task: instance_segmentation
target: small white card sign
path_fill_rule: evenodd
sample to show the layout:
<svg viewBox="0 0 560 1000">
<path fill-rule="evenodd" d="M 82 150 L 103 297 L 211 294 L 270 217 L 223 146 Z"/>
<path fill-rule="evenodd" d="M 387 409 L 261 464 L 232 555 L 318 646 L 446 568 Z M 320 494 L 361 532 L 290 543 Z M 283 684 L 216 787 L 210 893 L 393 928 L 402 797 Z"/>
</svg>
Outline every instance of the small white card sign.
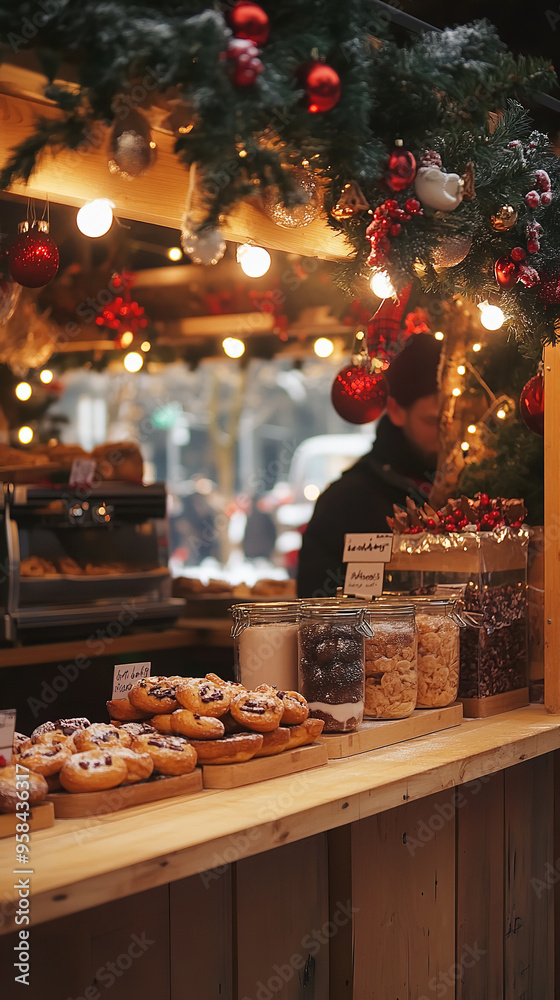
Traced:
<svg viewBox="0 0 560 1000">
<path fill-rule="evenodd" d="M 91 485 L 96 471 L 96 461 L 93 459 L 75 458 L 72 463 L 69 481 L 69 486 Z"/>
<path fill-rule="evenodd" d="M 151 670 L 151 662 L 139 662 L 119 665 L 115 665 L 114 672 L 112 695 L 112 700 L 126 698 L 133 685 L 143 678 L 150 676 Z"/>
<path fill-rule="evenodd" d="M 369 563 L 358 562 L 347 564 L 344 589 L 344 593 L 350 596 L 365 597 L 370 598 L 376 596 L 381 596 L 383 590 L 384 568 L 384 563 Z"/>
<path fill-rule="evenodd" d="M 348 563 L 353 562 L 386 563 L 391 560 L 393 533 L 357 533 L 355 534 L 346 534 L 343 555 L 343 561 Z"/>
<path fill-rule="evenodd" d="M 16 709 L 9 709 L 0 711 L 0 766 L 4 766 L 10 764 L 13 750 L 12 748 L 16 719 Z"/>
</svg>

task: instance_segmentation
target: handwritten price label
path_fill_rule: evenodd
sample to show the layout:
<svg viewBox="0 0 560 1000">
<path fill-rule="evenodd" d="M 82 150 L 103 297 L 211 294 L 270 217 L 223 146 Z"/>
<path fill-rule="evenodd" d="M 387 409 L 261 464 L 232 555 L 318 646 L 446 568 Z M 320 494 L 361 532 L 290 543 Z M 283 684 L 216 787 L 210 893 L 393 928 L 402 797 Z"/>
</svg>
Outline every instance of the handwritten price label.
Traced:
<svg viewBox="0 0 560 1000">
<path fill-rule="evenodd" d="M 114 670 L 112 696 L 112 700 L 126 698 L 133 685 L 143 678 L 150 676 L 151 670 L 151 662 L 140 662 L 128 664 L 115 665 Z"/>
<path fill-rule="evenodd" d="M 96 471 L 96 461 L 91 459 L 75 458 L 72 463 L 69 481 L 69 486 L 91 485 Z"/>
<path fill-rule="evenodd" d="M 13 739 L 15 729 L 16 717 L 16 709 L 0 710 L 0 766 L 11 764 Z"/>
<path fill-rule="evenodd" d="M 343 555 L 343 561 L 347 563 L 353 562 L 386 563 L 391 560 L 392 552 L 392 543 L 393 537 L 392 533 L 359 533 L 355 534 L 346 534 Z"/>
<path fill-rule="evenodd" d="M 344 593 L 351 596 L 370 598 L 376 596 L 381 596 L 383 589 L 384 567 L 384 563 L 376 564 L 371 563 L 367 564 L 359 563 L 347 563 Z"/>
</svg>

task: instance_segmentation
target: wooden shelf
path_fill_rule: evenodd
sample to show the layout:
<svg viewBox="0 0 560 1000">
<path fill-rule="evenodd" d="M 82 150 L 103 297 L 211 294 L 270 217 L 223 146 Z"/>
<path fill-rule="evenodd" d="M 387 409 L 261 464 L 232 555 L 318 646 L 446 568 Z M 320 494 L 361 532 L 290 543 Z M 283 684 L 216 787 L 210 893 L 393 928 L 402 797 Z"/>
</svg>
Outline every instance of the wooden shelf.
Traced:
<svg viewBox="0 0 560 1000">
<path fill-rule="evenodd" d="M 56 820 L 53 829 L 37 832 L 32 839 L 34 865 L 32 919 L 36 924 L 196 874 L 216 866 L 226 850 L 235 845 L 236 859 L 247 857 L 345 825 L 501 770 L 560 748 L 560 715 L 548 715 L 542 706 L 532 706 L 488 719 L 467 721 L 450 730 L 342 760 L 299 774 L 269 780 L 248 787 L 229 790 L 207 790 L 196 795 L 128 809 L 125 813 L 71 820 Z M 0 844 L 0 895 L 5 902 L 13 898 L 13 845 L 6 841 Z M 11 916 L 1 928 L 4 934 L 14 928 Z"/>
</svg>

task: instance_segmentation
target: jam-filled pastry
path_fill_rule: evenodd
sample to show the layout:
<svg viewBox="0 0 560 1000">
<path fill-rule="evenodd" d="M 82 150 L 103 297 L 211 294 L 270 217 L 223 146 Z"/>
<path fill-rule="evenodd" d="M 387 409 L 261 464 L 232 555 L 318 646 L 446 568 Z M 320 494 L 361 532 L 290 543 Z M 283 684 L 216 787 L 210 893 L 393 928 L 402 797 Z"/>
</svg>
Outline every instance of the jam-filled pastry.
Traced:
<svg viewBox="0 0 560 1000">
<path fill-rule="evenodd" d="M 162 715 L 154 717 L 153 722 L 154 728 L 160 732 L 176 734 L 195 739 L 217 739 L 225 735 L 225 728 L 222 720 L 211 716 L 201 716 L 186 709 L 179 709 L 169 715 Z"/>
<path fill-rule="evenodd" d="M 134 738 L 132 748 L 137 753 L 148 753 L 153 761 L 155 770 L 164 775 L 180 775 L 190 773 L 195 767 L 197 760 L 197 752 L 186 739 L 180 736 L 167 735 L 156 733 L 154 735 L 144 734 Z"/>
<path fill-rule="evenodd" d="M 128 696 L 133 707 L 148 715 L 170 713 L 179 707 L 176 698 L 176 686 L 170 682 L 169 677 L 159 676 L 140 679 L 131 689 Z"/>
<path fill-rule="evenodd" d="M 275 755 L 280 753 L 287 749 L 290 737 L 290 729 L 284 726 L 280 726 L 276 729 L 262 734 L 263 742 L 261 748 L 256 752 L 255 757 Z"/>
<path fill-rule="evenodd" d="M 124 721 L 122 722 L 141 721 L 150 717 L 151 713 L 144 712 L 134 707 L 128 698 L 123 698 L 119 699 L 113 699 L 106 702 L 107 711 L 111 720 Z"/>
<path fill-rule="evenodd" d="M 244 685 L 235 681 L 228 681 L 223 679 L 214 673 L 209 673 L 205 675 L 205 679 L 229 691 L 232 697 L 247 690 Z"/>
<path fill-rule="evenodd" d="M 191 741 L 192 745 L 197 751 L 199 764 L 225 764 L 245 762 L 255 756 L 262 746 L 263 740 L 262 734 L 244 732 L 227 736 L 218 740 Z"/>
<path fill-rule="evenodd" d="M 57 728 L 56 724 L 52 721 L 47 721 L 34 729 L 31 734 L 31 738 L 39 736 L 46 732 L 55 731 Z"/>
<path fill-rule="evenodd" d="M 46 776 L 54 774 L 59 772 L 65 763 L 72 755 L 71 751 L 64 743 L 52 743 L 49 745 L 36 744 L 22 751 L 18 758 L 20 762 L 34 772 Z"/>
<path fill-rule="evenodd" d="M 29 798 L 25 801 L 32 806 L 45 800 L 48 790 L 47 780 L 40 774 L 26 770 L 18 762 L 18 766 L 10 765 L 0 768 L 0 813 L 6 813 L 15 812 L 18 804 L 21 800 L 21 790 L 28 792 Z"/>
<path fill-rule="evenodd" d="M 309 718 L 299 725 L 293 726 L 289 729 L 290 735 L 290 739 L 286 749 L 290 750 L 314 742 L 322 732 L 324 725 L 324 720 L 312 718 Z"/>
<path fill-rule="evenodd" d="M 280 725 L 283 713 L 283 705 L 279 698 L 272 692 L 252 691 L 247 692 L 236 696 L 231 703 L 231 714 L 236 720 L 247 728 L 262 733 L 272 731 Z"/>
<path fill-rule="evenodd" d="M 133 750 L 124 748 L 111 748 L 111 754 L 118 757 L 124 761 L 127 767 L 127 774 L 123 784 L 134 783 L 145 780 L 150 777 L 154 769 L 154 764 L 151 756 L 146 753 L 138 753 Z"/>
<path fill-rule="evenodd" d="M 120 785 L 127 777 L 127 766 L 124 760 L 111 752 L 112 747 L 106 749 L 100 749 L 90 750 L 72 755 L 65 763 L 59 774 L 61 785 L 69 792 L 97 791 L 110 789 Z"/>
<path fill-rule="evenodd" d="M 309 707 L 305 698 L 297 691 L 278 690 L 276 686 L 265 684 L 261 684 L 255 690 L 260 692 L 273 694 L 282 701 L 283 706 L 282 725 L 289 726 L 301 724 L 309 717 Z"/>
<path fill-rule="evenodd" d="M 60 730 L 55 730 L 46 732 L 39 735 L 31 737 L 29 741 L 29 747 L 35 746 L 40 747 L 49 747 L 56 744 L 60 744 L 69 748 L 71 752 L 76 752 L 72 742 L 72 737 L 66 735 Z"/>
<path fill-rule="evenodd" d="M 225 714 L 230 706 L 231 697 L 230 693 L 226 688 L 204 678 L 187 678 L 177 686 L 177 698 L 181 706 L 198 715 L 205 716 L 219 717 Z"/>
<path fill-rule="evenodd" d="M 77 751 L 80 752 L 97 749 L 104 749 L 113 746 L 118 746 L 130 748 L 132 741 L 130 734 L 122 729 L 109 724 L 99 723 L 94 723 L 88 729 L 77 732 L 72 738 Z"/>
</svg>

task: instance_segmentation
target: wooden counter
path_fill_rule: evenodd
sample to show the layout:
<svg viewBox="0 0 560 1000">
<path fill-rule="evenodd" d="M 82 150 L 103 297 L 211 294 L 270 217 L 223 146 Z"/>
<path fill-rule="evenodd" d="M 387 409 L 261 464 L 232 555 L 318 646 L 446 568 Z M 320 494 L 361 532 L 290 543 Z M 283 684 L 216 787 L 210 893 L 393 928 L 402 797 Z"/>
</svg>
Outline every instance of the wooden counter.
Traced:
<svg viewBox="0 0 560 1000">
<path fill-rule="evenodd" d="M 173 799 L 154 806 L 144 806 L 93 819 L 57 820 L 53 829 L 32 835 L 32 916 L 35 924 L 161 885 L 364 819 L 454 786 L 489 775 L 560 748 L 560 715 L 549 716 L 541 706 L 532 706 L 489 719 L 467 721 L 455 729 L 344 760 L 334 761 L 316 770 L 231 791 L 205 791 L 192 798 Z M 0 897 L 6 904 L 13 896 L 14 841 L 0 843 Z M 11 917 L 1 927 L 3 934 L 14 928 Z"/>
</svg>

